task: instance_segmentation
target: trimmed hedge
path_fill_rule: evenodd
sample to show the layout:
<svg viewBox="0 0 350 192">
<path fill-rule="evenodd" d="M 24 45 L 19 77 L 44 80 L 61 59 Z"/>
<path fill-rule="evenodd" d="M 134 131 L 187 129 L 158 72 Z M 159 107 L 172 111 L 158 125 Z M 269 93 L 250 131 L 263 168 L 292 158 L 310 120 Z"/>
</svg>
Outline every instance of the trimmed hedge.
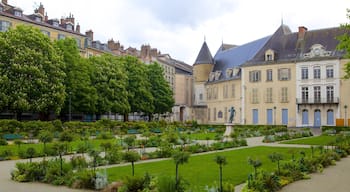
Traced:
<svg viewBox="0 0 350 192">
<path fill-rule="evenodd" d="M 336 132 L 334 133 L 339 133 L 343 131 L 350 131 L 350 127 L 340 126 L 322 126 L 321 130 L 323 131 L 321 132 L 326 132 L 328 130 L 333 130 Z"/>
</svg>

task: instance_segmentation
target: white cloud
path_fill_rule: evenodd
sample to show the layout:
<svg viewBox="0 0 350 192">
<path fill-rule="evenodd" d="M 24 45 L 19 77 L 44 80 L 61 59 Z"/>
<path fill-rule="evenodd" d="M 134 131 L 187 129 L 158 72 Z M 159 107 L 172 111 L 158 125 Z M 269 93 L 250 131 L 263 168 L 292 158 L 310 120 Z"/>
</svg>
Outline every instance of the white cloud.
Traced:
<svg viewBox="0 0 350 192">
<path fill-rule="evenodd" d="M 182 60 L 191 65 L 196 58 L 205 36 L 213 56 L 222 42 L 233 44 L 242 44 L 274 33 L 281 23 L 281 20 L 290 27 L 292 31 L 296 31 L 298 26 L 306 26 L 309 30 L 323 28 L 334 27 L 346 22 L 346 9 L 348 5 L 348 0 L 335 0 L 326 3 L 316 0 L 303 0 L 285 1 L 267 0 L 263 1 L 257 0 L 219 0 L 215 1 L 209 0 L 178 0 L 174 1 L 154 0 L 102 0 L 98 1 L 88 0 L 63 1 L 41 0 L 50 18 L 58 18 L 73 13 L 83 32 L 89 29 L 94 31 L 95 39 L 105 42 L 109 39 L 119 40 L 126 48 L 130 46 L 138 48 L 143 44 L 148 44 L 164 53 L 169 53 L 173 58 Z M 28 14 L 34 10 L 34 0 L 7 0 L 10 4 L 20 7 Z"/>
</svg>

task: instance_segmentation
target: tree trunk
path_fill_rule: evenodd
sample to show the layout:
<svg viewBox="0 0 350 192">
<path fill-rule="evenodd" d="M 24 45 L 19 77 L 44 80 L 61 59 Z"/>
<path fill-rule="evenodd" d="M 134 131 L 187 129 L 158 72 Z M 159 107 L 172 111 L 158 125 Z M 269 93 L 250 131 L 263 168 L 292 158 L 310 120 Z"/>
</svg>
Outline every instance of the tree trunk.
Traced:
<svg viewBox="0 0 350 192">
<path fill-rule="evenodd" d="M 132 176 L 134 176 L 134 162 L 133 161 L 131 162 L 132 166 Z"/>
<path fill-rule="evenodd" d="M 19 121 L 23 120 L 22 119 L 22 112 L 15 112 L 15 118 Z"/>
<path fill-rule="evenodd" d="M 124 122 L 128 122 L 129 121 L 128 117 L 128 113 L 126 114 L 124 114 Z"/>
<path fill-rule="evenodd" d="M 220 179 L 219 177 L 220 181 L 220 192 L 223 192 L 222 179 L 222 165 L 220 165 Z"/>
<path fill-rule="evenodd" d="M 148 117 L 148 121 L 151 122 L 152 120 L 153 114 L 149 114 Z"/>
<path fill-rule="evenodd" d="M 175 188 L 178 189 L 178 179 L 179 181 L 178 174 L 178 164 L 176 164 L 176 179 Z"/>
</svg>

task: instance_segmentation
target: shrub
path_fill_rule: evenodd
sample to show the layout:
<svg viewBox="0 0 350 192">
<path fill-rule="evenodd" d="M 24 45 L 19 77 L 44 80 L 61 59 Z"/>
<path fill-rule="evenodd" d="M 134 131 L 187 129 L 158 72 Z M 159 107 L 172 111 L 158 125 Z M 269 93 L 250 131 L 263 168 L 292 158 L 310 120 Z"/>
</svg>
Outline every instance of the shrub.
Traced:
<svg viewBox="0 0 350 192">
<path fill-rule="evenodd" d="M 71 188 L 86 189 L 95 189 L 95 181 L 96 173 L 91 170 L 82 170 L 75 173 L 74 174 L 70 180 L 68 184 L 68 186 L 73 187 Z"/>
<path fill-rule="evenodd" d="M 73 156 L 72 158 L 71 156 L 71 160 L 70 163 L 72 164 L 72 168 L 75 169 L 81 170 L 88 167 L 88 163 L 87 163 L 85 158 L 82 156 Z"/>
<path fill-rule="evenodd" d="M 4 138 L 0 138 L 0 145 L 5 146 L 3 145 L 8 145 L 8 143 Z"/>
</svg>

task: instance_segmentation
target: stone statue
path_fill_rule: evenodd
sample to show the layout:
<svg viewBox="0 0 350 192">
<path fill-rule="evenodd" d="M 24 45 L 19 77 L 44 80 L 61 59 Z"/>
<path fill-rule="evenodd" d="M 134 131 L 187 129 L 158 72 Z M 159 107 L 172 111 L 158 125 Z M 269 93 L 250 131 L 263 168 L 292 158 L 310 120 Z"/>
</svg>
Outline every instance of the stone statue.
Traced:
<svg viewBox="0 0 350 192">
<path fill-rule="evenodd" d="M 232 123 L 234 119 L 235 114 L 235 110 L 233 106 L 232 106 L 230 110 L 228 111 L 230 112 L 229 123 Z"/>
</svg>

